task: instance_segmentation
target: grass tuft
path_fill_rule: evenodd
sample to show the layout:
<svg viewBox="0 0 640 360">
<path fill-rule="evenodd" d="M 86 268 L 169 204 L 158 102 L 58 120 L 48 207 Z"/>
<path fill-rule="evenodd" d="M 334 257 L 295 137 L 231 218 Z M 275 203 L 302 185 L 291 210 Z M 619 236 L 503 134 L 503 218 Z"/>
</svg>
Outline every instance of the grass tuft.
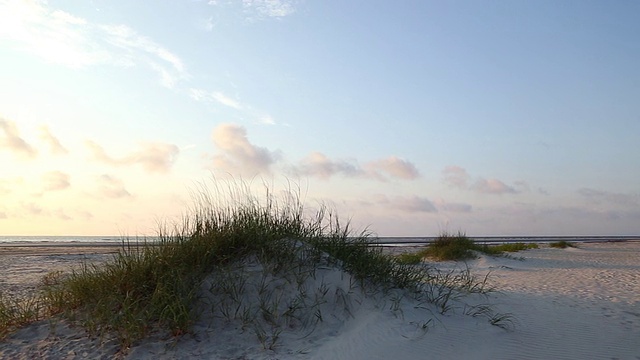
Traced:
<svg viewBox="0 0 640 360">
<path fill-rule="evenodd" d="M 572 248 L 576 248 L 578 247 L 574 244 L 570 242 L 563 240 L 555 242 L 553 242 L 549 243 L 549 246 L 555 248 L 563 248 L 563 249 L 568 247 Z"/>
<path fill-rule="evenodd" d="M 414 252 L 400 254 L 396 256 L 397 261 L 404 264 L 418 264 L 425 258 L 430 258 L 438 261 L 455 260 L 464 260 L 476 258 L 475 252 L 479 252 L 494 256 L 500 256 L 507 252 L 516 252 L 531 249 L 537 249 L 538 245 L 534 243 L 511 243 L 495 245 L 478 244 L 464 234 L 460 232 L 454 235 L 443 233 L 429 246 L 424 249 Z"/>
</svg>

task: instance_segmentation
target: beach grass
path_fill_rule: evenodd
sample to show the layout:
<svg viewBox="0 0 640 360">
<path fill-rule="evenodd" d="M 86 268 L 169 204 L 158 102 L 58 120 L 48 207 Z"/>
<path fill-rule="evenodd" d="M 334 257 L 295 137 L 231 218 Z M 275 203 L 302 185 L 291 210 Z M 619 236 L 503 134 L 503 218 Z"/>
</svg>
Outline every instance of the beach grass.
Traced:
<svg viewBox="0 0 640 360">
<path fill-rule="evenodd" d="M 372 245 L 371 235 L 365 230 L 355 233 L 323 204 L 312 213 L 303 207 L 298 191 L 288 191 L 276 198 L 267 186 L 263 198 L 255 197 L 247 183 L 232 183 L 225 189 L 214 187 L 214 193 L 204 188 L 197 192 L 193 209 L 178 223 L 160 226 L 158 241 L 147 242 L 143 239 L 124 239 L 120 250 L 112 260 L 100 265 L 86 264 L 68 274 L 55 273 L 45 276 L 40 294 L 21 307 L 0 296 L 0 335 L 5 335 L 13 329 L 46 316 L 57 314 L 82 325 L 94 335 L 113 334 L 125 348 L 155 331 L 166 331 L 176 336 L 189 332 L 196 321 L 206 318 L 240 322 L 243 329 L 251 329 L 265 349 L 272 349 L 278 342 L 282 331 L 292 328 L 302 328 L 311 331 L 328 316 L 351 316 L 360 296 L 384 297 L 397 291 L 406 291 L 406 297 L 435 306 L 443 313 L 454 307 L 454 301 L 467 293 L 487 293 L 486 280 L 477 280 L 469 271 L 442 273 L 425 264 L 415 265 L 383 253 L 381 248 Z M 453 237 L 442 236 L 436 248 L 443 257 L 472 256 L 468 247 L 474 243 L 462 234 Z M 338 285 L 323 281 L 318 284 L 317 277 L 328 268 L 337 268 L 351 276 L 346 284 Z"/>
<path fill-rule="evenodd" d="M 525 250 L 538 248 L 538 245 L 534 243 L 508 243 L 496 245 L 478 244 L 461 232 L 455 234 L 445 233 L 439 235 L 432 244 L 421 250 L 414 252 L 410 252 L 397 255 L 396 257 L 399 262 L 407 264 L 418 264 L 426 258 L 432 259 L 438 261 L 444 261 L 451 260 L 455 261 L 472 259 L 476 257 L 475 251 L 494 256 L 502 256 L 506 252 L 516 252 Z"/>
<path fill-rule="evenodd" d="M 562 241 L 553 242 L 549 243 L 549 246 L 553 248 L 561 248 L 563 249 L 568 247 L 572 248 L 576 248 L 577 246 L 573 243 L 569 242 L 565 240 L 560 240 Z"/>
</svg>

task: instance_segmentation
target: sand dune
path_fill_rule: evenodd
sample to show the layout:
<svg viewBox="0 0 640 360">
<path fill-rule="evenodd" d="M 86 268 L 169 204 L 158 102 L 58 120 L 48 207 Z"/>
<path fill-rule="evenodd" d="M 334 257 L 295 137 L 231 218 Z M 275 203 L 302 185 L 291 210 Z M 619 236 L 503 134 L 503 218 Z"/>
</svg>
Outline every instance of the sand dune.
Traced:
<svg viewBox="0 0 640 360">
<path fill-rule="evenodd" d="M 483 256 L 467 263 L 438 263 L 443 270 L 468 267 L 480 277 L 490 272 L 489 281 L 498 291 L 485 296 L 476 294 L 461 298 L 456 304 L 457 308 L 443 315 L 434 308 L 426 311 L 410 300 L 401 301 L 398 307 L 387 297 L 353 296 L 349 314 L 327 307 L 324 319 L 310 332 L 301 333 L 295 327 L 282 333 L 274 349 L 265 349 L 251 331 L 241 329 L 235 324 L 206 318 L 195 325 L 192 333 L 179 338 L 156 335 L 121 353 L 116 342 L 108 339 L 89 339 L 81 328 L 69 326 L 66 322 L 40 321 L 18 331 L 0 343 L 0 359 L 99 359 L 123 358 L 132 359 L 406 359 L 640 359 L 640 242 L 582 244 L 579 249 L 558 249 L 544 248 L 516 253 L 513 258 Z M 512 316 L 507 330 L 491 325 L 486 318 L 471 316 L 483 304 L 489 304 L 495 310 Z M 315 280 L 333 284 L 336 292 L 348 281 L 348 276 L 335 269 L 325 269 Z M 40 266 L 43 262 L 25 257 L 14 271 L 25 273 L 25 279 L 30 278 L 29 261 L 32 267 Z M 8 260 L 3 256 L 0 261 L 6 265 Z"/>
</svg>

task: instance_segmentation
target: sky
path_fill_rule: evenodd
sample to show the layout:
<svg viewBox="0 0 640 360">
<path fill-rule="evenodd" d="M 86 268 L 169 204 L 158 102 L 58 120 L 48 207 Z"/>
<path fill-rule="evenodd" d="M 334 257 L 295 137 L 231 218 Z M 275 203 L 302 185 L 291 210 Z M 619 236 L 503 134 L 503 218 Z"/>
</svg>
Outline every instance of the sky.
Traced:
<svg viewBox="0 0 640 360">
<path fill-rule="evenodd" d="M 640 235 L 640 20 L 639 1 L 442 1 L 302 0 L 26 1 L 0 0 L 0 235 L 153 235 L 160 224 L 178 220 L 194 206 L 194 195 L 204 188 L 228 187 L 230 182 L 244 182 L 261 196 L 266 183 L 275 194 L 292 188 L 310 210 L 325 203 L 357 231 L 366 229 L 380 236 L 427 236 L 460 231 L 472 236 L 553 235 Z"/>
</svg>

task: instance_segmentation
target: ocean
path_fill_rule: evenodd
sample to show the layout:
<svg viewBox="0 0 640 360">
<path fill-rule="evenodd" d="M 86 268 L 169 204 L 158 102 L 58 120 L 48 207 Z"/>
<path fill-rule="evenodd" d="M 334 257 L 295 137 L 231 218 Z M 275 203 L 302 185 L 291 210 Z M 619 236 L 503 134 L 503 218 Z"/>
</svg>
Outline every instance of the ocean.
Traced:
<svg viewBox="0 0 640 360">
<path fill-rule="evenodd" d="M 151 242 L 158 239 L 154 237 L 95 236 L 0 236 L 0 244 L 8 244 L 49 243 L 52 245 L 59 243 L 78 243 L 82 244 L 99 243 L 114 243 L 144 241 Z M 573 242 L 606 242 L 629 241 L 640 241 L 640 236 L 604 236 L 600 235 L 596 236 L 472 236 L 468 236 L 476 242 L 483 244 L 492 244 L 521 242 L 528 243 L 532 242 L 539 243 L 553 242 L 562 240 Z M 432 236 L 426 237 L 371 237 L 372 242 L 387 246 L 414 246 L 433 242 L 437 238 Z"/>
</svg>

